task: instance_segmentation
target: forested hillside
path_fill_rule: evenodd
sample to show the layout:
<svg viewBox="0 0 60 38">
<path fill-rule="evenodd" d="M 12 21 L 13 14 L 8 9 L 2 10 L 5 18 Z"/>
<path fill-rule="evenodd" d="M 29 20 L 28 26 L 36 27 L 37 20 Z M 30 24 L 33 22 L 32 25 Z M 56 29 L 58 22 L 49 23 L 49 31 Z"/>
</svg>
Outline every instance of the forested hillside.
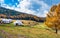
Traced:
<svg viewBox="0 0 60 38">
<path fill-rule="evenodd" d="M 43 17 L 38 17 L 34 15 L 30 14 L 25 14 L 27 13 L 20 12 L 13 10 L 8 9 L 1 7 L 0 8 L 0 18 L 5 18 L 18 19 L 27 20 L 31 20 L 39 22 L 44 22 L 45 18 Z"/>
</svg>

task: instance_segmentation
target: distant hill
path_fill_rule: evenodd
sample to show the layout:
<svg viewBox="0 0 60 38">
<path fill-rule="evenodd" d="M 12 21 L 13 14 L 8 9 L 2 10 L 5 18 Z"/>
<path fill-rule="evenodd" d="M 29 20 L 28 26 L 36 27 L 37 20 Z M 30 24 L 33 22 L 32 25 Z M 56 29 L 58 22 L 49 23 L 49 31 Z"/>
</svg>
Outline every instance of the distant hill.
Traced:
<svg viewBox="0 0 60 38">
<path fill-rule="evenodd" d="M 27 14 L 22 12 L 20 12 L 13 10 L 1 7 L 0 8 L 0 18 L 5 18 L 18 19 L 27 20 L 31 20 L 39 22 L 44 22 L 45 18 L 41 17 L 37 17 L 37 16 L 31 14 Z"/>
</svg>

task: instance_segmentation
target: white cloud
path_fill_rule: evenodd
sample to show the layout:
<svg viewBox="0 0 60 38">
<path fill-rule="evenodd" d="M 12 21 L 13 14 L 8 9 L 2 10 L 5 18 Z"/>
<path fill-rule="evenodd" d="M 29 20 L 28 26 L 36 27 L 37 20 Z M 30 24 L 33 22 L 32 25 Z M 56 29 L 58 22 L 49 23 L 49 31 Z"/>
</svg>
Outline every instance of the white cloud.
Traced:
<svg viewBox="0 0 60 38">
<path fill-rule="evenodd" d="M 3 2 L 5 0 L 0 0 L 0 2 Z"/>
<path fill-rule="evenodd" d="M 44 10 L 44 15 L 45 17 L 48 12 L 47 10 Z"/>
<path fill-rule="evenodd" d="M 35 2 L 41 6 L 39 9 L 36 10 L 38 11 L 37 14 L 34 14 L 40 17 L 46 17 L 46 13 L 47 14 L 50 7 L 43 1 L 37 0 L 33 0 L 33 2 Z"/>
<path fill-rule="evenodd" d="M 46 3 L 44 3 L 44 1 L 39 1 L 39 0 L 18 0 L 19 1 L 19 4 L 16 3 L 17 7 L 15 7 L 14 5 L 11 7 L 5 4 L 2 4 L 2 6 L 6 8 L 12 9 L 17 11 L 24 12 L 24 13 L 32 14 L 40 17 L 45 17 L 49 8 L 49 6 Z M 37 11 L 31 10 L 29 8 L 34 8 L 31 6 L 33 4 L 33 2 L 37 3 L 37 4 L 41 5 L 41 7 L 39 9 L 37 9 Z M 1 0 L 0 0 L 1 1 Z M 38 11 L 38 12 L 37 11 Z"/>
<path fill-rule="evenodd" d="M 4 2 L 4 0 L 0 0 L 0 4 L 3 4 Z"/>
<path fill-rule="evenodd" d="M 20 9 L 17 10 L 23 12 L 30 14 L 34 14 L 35 11 L 27 9 L 30 7 L 31 3 L 29 0 L 24 0 L 19 2 L 21 3 L 16 6 L 20 8 Z"/>
</svg>

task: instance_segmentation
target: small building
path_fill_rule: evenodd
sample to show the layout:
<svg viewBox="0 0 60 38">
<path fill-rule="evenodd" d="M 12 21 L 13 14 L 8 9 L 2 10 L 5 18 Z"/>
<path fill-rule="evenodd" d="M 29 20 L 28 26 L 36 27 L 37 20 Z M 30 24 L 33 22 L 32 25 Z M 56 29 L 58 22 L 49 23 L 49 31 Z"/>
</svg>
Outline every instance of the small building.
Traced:
<svg viewBox="0 0 60 38">
<path fill-rule="evenodd" d="M 23 25 L 23 24 L 20 20 L 16 20 L 14 23 L 14 25 L 17 25 L 15 26 L 19 25 Z"/>
<path fill-rule="evenodd" d="M 11 23 L 12 21 L 12 19 L 2 19 L 2 21 L 1 19 L 2 23 Z"/>
</svg>

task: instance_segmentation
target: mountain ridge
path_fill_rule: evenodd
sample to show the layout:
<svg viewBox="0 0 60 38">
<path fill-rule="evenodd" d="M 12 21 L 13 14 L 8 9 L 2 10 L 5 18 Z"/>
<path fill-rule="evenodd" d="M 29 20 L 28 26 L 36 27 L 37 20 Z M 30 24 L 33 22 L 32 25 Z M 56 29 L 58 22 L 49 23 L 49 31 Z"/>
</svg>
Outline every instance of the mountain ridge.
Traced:
<svg viewBox="0 0 60 38">
<path fill-rule="evenodd" d="M 31 20 L 39 22 L 41 21 L 42 22 L 46 19 L 42 17 L 38 17 L 36 16 L 31 14 L 27 14 L 22 12 L 20 12 L 13 10 L 2 7 L 0 7 L 0 18 L 5 18 L 18 19 L 27 20 Z"/>
</svg>

